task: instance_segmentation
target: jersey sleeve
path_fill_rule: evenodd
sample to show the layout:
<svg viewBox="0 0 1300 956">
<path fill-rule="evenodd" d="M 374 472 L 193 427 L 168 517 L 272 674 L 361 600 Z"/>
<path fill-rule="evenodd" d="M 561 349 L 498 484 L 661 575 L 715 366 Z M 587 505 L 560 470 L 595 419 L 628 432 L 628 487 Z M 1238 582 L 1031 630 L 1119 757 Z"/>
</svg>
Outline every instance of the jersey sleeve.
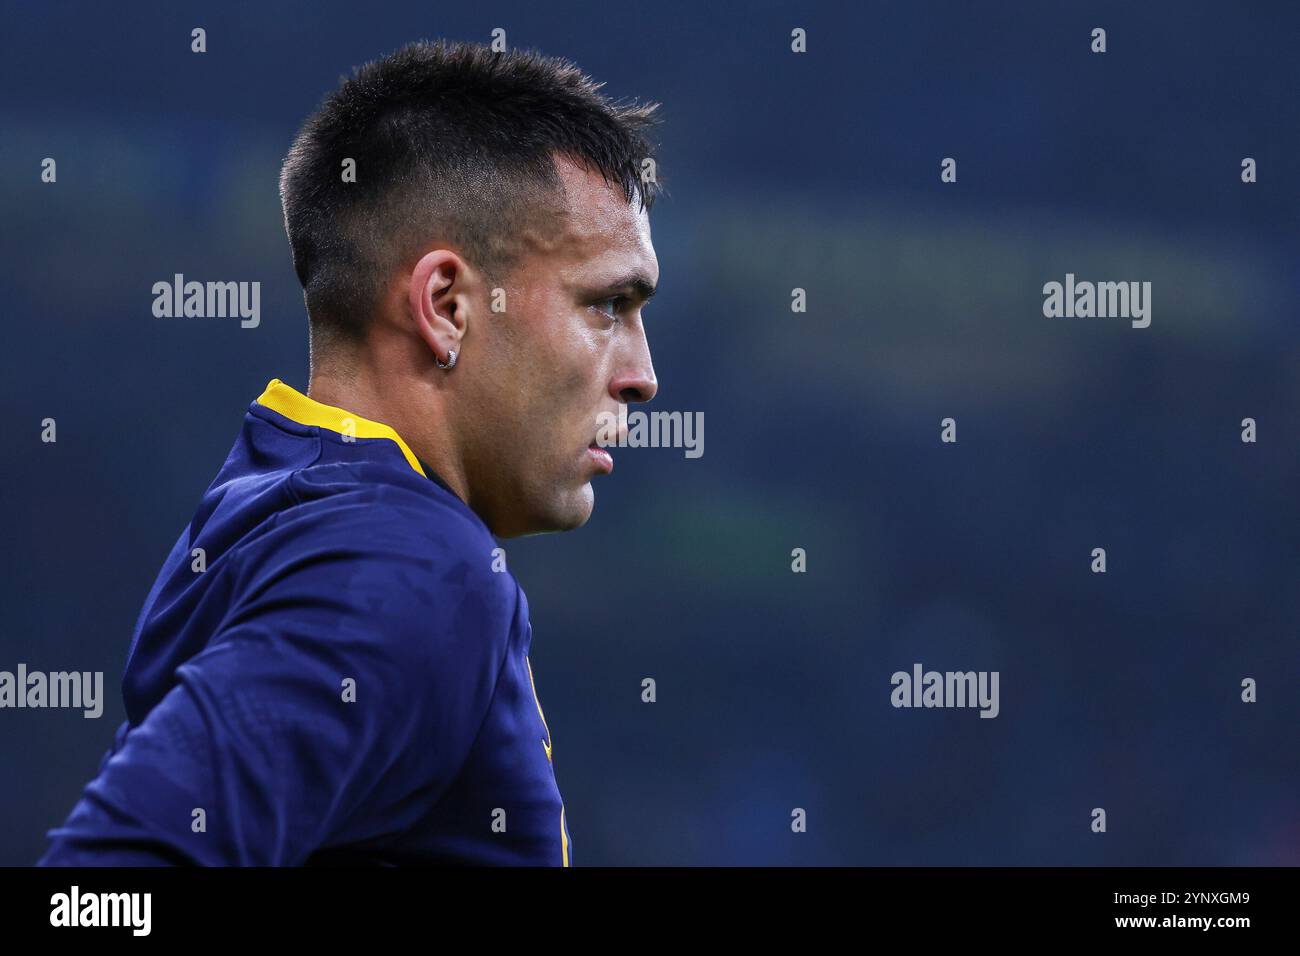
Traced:
<svg viewBox="0 0 1300 956">
<path fill-rule="evenodd" d="M 505 658 L 512 615 L 517 611 L 517 587 L 472 553 L 455 561 L 340 542 L 331 548 L 302 551 L 245 571 L 235 591 L 246 596 L 228 614 L 205 650 L 177 669 L 175 685 L 102 765 L 63 826 L 49 832 L 52 842 L 40 865 L 300 865 L 316 850 L 383 839 L 410 825 L 438 799 L 463 765 L 488 711 Z"/>
</svg>

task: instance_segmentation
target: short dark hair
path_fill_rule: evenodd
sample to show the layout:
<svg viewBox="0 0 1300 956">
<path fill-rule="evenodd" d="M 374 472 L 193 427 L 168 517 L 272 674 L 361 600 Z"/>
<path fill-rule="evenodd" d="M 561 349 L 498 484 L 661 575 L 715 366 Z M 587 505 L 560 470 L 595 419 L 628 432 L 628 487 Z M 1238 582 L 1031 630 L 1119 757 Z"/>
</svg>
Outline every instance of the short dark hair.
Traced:
<svg viewBox="0 0 1300 956">
<path fill-rule="evenodd" d="M 628 200 L 649 209 L 660 189 L 655 176 L 641 182 L 642 162 L 653 155 L 647 136 L 659 104 L 611 100 L 571 61 L 530 51 L 496 52 L 481 44 L 440 41 L 413 43 L 354 70 L 303 124 L 284 161 L 280 185 L 285 224 L 315 337 L 360 339 L 388 278 L 435 237 L 450 244 L 495 283 L 505 279 L 517 261 L 514 233 L 563 207 L 563 189 L 553 156 L 561 154 L 620 188 Z M 344 160 L 356 161 L 355 182 L 344 182 Z"/>
</svg>

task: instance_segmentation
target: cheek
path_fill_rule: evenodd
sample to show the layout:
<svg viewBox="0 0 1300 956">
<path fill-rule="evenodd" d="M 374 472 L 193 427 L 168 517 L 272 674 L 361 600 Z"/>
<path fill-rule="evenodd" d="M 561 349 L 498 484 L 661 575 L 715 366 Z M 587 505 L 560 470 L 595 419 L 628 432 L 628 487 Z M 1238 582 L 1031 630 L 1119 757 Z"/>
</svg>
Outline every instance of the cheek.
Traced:
<svg viewBox="0 0 1300 956">
<path fill-rule="evenodd" d="M 582 307 L 542 296 L 521 300 L 518 309 L 496 319 L 513 324 L 503 329 L 492 344 L 500 361 L 493 370 L 513 385 L 508 392 L 518 441 L 535 452 L 528 457 L 561 455 L 589 425 L 594 436 L 598 413 L 610 356 L 611 333 L 597 325 Z M 500 406 L 502 395 L 499 391 L 494 401 Z"/>
<path fill-rule="evenodd" d="M 609 333 L 599 328 L 582 312 L 554 313 L 538 350 L 545 358 L 536 368 L 549 380 L 548 393 L 569 405 L 581 406 L 579 411 L 585 411 L 604 366 L 609 343 Z"/>
<path fill-rule="evenodd" d="M 584 324 L 581 315 L 574 315 L 572 304 L 561 303 L 554 295 L 541 293 L 518 297 L 516 308 L 495 318 L 502 324 L 500 335 L 503 355 L 507 356 L 516 369 L 518 377 L 535 382 L 550 377 L 550 372 L 563 367 L 573 360 L 575 351 L 583 347 Z"/>
</svg>

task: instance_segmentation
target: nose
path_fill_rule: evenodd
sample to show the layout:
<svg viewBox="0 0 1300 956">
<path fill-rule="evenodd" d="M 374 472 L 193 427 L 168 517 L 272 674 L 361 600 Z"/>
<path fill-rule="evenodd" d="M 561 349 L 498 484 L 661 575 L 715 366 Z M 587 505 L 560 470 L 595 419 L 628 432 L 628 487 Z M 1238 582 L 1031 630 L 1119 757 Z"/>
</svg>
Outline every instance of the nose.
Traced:
<svg viewBox="0 0 1300 956">
<path fill-rule="evenodd" d="M 619 371 L 610 382 L 609 392 L 616 401 L 625 404 L 631 404 L 650 401 L 657 393 L 658 387 L 648 344 L 643 334 L 638 337 L 638 346 L 630 353 Z"/>
</svg>

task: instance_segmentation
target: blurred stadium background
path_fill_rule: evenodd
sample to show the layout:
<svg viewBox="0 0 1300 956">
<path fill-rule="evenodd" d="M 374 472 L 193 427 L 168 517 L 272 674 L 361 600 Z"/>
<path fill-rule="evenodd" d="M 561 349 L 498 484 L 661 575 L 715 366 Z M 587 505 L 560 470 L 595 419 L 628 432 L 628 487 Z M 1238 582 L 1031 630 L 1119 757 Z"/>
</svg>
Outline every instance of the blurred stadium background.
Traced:
<svg viewBox="0 0 1300 956">
<path fill-rule="evenodd" d="M 485 39 L 500 26 L 511 44 L 571 57 L 615 94 L 663 102 L 661 174 L 671 193 L 653 215 L 662 290 L 646 314 L 661 390 L 651 409 L 705 411 L 705 456 L 627 449 L 581 532 L 505 543 L 533 610 L 533 661 L 578 864 L 1300 864 L 1300 521 L 1297 124 L 1299 8 L 1285 3 L 893 4 L 371 4 L 240 4 L 10 5 L 0 43 L 0 203 L 4 211 L 1 491 L 6 513 L 0 596 L 0 668 L 104 670 L 107 706 L 97 722 L 70 711 L 0 711 L 0 865 L 33 863 L 93 772 L 123 714 L 118 684 L 134 620 L 161 561 L 229 449 L 244 409 L 273 376 L 306 388 L 305 317 L 277 204 L 278 165 L 299 122 L 349 67 L 417 38 Z M 1000 670 L 1002 715 L 892 709 L 888 675 L 919 661 L 932 668 Z M 151 285 L 174 275 L 262 282 L 262 324 L 153 318 Z M 1153 322 L 1043 318 L 1041 285 L 1065 277 L 1152 281 Z M 939 444 L 939 419 L 957 418 L 959 443 Z M 1092 27 L 1108 29 L 1109 53 L 1088 52 Z M 1108 574 L 1089 573 L 1091 548 L 1107 548 Z M 808 54 L 789 52 L 791 28 L 808 29 Z M 39 182 L 43 157 L 58 159 L 58 185 Z M 939 183 L 944 156 L 958 159 L 958 184 Z M 1240 183 L 1243 156 L 1259 161 L 1259 183 Z M 191 27 L 207 29 L 208 53 L 189 52 Z M 1244 676 L 1259 681 L 1258 704 L 1238 700 Z M 807 548 L 808 573 L 790 573 L 791 548 Z M 39 422 L 57 419 L 58 444 L 41 445 Z M 1259 421 L 1258 444 L 1239 441 L 1244 416 Z M 1088 831 L 1095 806 L 1109 812 L 1107 835 Z M 808 833 L 790 833 L 792 808 L 808 810 Z M 808 313 L 790 312 L 793 287 L 808 289 Z M 658 703 L 640 702 L 642 678 L 656 678 Z"/>
</svg>

